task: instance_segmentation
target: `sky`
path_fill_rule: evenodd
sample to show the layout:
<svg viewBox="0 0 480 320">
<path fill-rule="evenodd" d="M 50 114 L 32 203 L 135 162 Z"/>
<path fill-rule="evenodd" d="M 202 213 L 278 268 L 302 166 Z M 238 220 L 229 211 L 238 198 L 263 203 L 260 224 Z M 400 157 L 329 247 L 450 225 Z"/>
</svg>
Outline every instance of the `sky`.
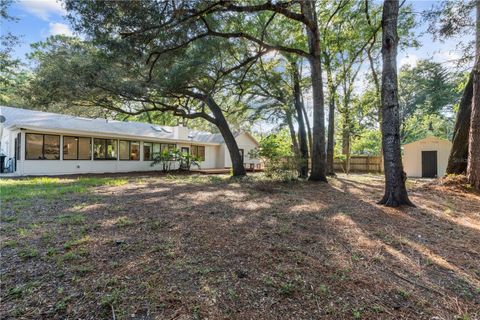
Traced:
<svg viewBox="0 0 480 320">
<path fill-rule="evenodd" d="M 1 32 L 4 33 L 9 31 L 17 35 L 21 35 L 21 44 L 14 49 L 14 56 L 23 59 L 30 50 L 30 44 L 39 41 L 45 40 L 48 36 L 60 34 L 71 35 L 73 34 L 68 22 L 65 18 L 66 12 L 61 3 L 54 0 L 17 0 L 9 9 L 10 15 L 19 18 L 17 22 L 2 22 L 0 26 Z M 450 61 L 460 56 L 456 49 L 456 45 L 459 39 L 452 39 L 446 42 L 434 42 L 430 35 L 424 33 L 426 26 L 421 24 L 414 30 L 419 36 L 419 42 L 423 45 L 419 48 L 410 48 L 404 51 L 399 52 L 398 60 L 399 66 L 406 64 L 414 65 L 420 59 L 434 58 L 433 60 L 444 63 L 448 65 L 454 65 Z M 418 19 L 421 20 L 421 12 L 432 7 L 437 2 L 434 0 L 407 0 L 408 3 L 412 4 Z"/>
</svg>

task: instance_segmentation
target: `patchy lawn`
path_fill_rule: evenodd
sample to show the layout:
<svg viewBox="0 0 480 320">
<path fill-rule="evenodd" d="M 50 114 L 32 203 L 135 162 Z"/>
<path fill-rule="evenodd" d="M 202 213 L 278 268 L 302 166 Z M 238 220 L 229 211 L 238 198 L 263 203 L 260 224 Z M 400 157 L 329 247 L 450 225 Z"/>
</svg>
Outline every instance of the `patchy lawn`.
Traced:
<svg viewBox="0 0 480 320">
<path fill-rule="evenodd" d="M 408 180 L 410 195 L 417 208 L 390 209 L 375 205 L 383 190 L 382 178 L 374 175 L 340 175 L 328 184 L 305 182 L 282 183 L 267 181 L 258 175 L 239 182 L 223 176 L 127 176 L 1 180 L 1 295 L 0 318 L 141 319 L 407 319 L 480 319 L 480 195 L 462 189 L 418 180 Z"/>
</svg>

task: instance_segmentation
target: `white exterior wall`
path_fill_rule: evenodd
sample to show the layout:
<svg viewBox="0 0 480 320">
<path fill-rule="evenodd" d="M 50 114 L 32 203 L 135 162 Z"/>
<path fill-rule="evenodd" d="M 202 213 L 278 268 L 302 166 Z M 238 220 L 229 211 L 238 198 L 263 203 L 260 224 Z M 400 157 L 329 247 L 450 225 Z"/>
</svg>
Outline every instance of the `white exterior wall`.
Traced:
<svg viewBox="0 0 480 320">
<path fill-rule="evenodd" d="M 33 133 L 52 134 L 61 135 L 60 139 L 61 151 L 63 144 L 63 134 L 47 131 L 21 131 L 21 153 L 20 158 L 17 162 L 17 175 L 52 175 L 96 173 L 132 172 L 139 171 L 158 171 L 162 170 L 161 165 L 151 166 L 152 161 L 143 161 L 143 142 L 170 143 L 175 143 L 179 149 L 183 146 L 191 148 L 191 144 L 165 140 L 153 141 L 150 138 L 147 142 L 140 139 L 124 138 L 118 138 L 102 135 L 79 135 L 72 133 L 64 134 L 67 136 L 75 136 L 95 138 L 109 138 L 117 140 L 123 140 L 140 141 L 140 160 L 63 160 L 63 152 L 60 152 L 60 160 L 25 160 L 25 149 L 26 143 L 25 134 L 29 132 Z M 217 160 L 219 153 L 220 145 L 213 145 L 197 144 L 205 147 L 205 160 L 200 163 L 201 169 L 217 168 Z M 2 139 L 2 151 L 7 154 L 7 159 L 14 156 L 14 139 L 20 130 L 11 131 L 5 129 Z M 178 169 L 178 163 L 171 168 Z M 92 155 L 93 153 L 93 140 L 92 142 Z M 117 157 L 119 150 L 117 145 Z"/>
<path fill-rule="evenodd" d="M 404 152 L 403 158 L 402 160 L 405 171 L 409 177 L 422 177 L 422 151 L 437 151 L 437 176 L 440 177 L 445 174 L 452 143 L 449 141 L 432 137 L 427 137 L 427 138 L 407 144 L 403 146 Z"/>
<path fill-rule="evenodd" d="M 250 163 L 256 164 L 260 163 L 259 159 L 251 159 L 249 156 L 250 151 L 258 147 L 258 145 L 255 140 L 254 140 L 246 133 L 242 133 L 235 138 L 239 149 L 244 149 L 244 163 L 248 169 Z M 224 149 L 223 153 L 224 161 L 224 167 L 231 167 L 232 163 L 228 149 L 223 143 Z"/>
</svg>

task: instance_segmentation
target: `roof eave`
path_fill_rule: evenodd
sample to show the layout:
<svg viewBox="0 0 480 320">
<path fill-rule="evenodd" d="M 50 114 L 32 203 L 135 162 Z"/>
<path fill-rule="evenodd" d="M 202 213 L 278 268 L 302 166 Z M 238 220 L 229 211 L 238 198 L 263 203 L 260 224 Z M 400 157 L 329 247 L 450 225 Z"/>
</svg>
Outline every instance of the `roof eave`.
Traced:
<svg viewBox="0 0 480 320">
<path fill-rule="evenodd" d="M 135 139 L 144 141 L 149 142 L 162 142 L 166 141 L 178 143 L 193 144 L 210 145 L 219 146 L 220 143 L 205 142 L 187 139 L 176 139 L 157 137 L 144 136 L 132 135 L 125 134 L 121 135 L 113 133 L 105 132 L 96 132 L 80 130 L 56 129 L 52 128 L 48 128 L 40 126 L 25 125 L 15 124 L 8 125 L 4 128 L 11 130 L 18 129 L 34 130 L 33 131 L 53 133 L 60 134 L 74 134 L 85 135 L 95 137 L 103 137 L 101 138 L 109 137 L 116 138 Z"/>
</svg>

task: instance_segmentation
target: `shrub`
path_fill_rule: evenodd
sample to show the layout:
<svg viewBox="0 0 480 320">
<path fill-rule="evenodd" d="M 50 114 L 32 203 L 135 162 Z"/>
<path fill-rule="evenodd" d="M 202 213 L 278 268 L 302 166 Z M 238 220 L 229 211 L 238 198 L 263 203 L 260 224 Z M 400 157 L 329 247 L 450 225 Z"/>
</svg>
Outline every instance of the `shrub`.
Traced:
<svg viewBox="0 0 480 320">
<path fill-rule="evenodd" d="M 162 165 L 162 171 L 166 173 L 170 171 L 177 166 L 174 165 L 178 164 L 179 171 L 180 170 L 190 171 L 192 165 L 200 168 L 199 162 L 201 161 L 200 157 L 192 155 L 187 153 L 183 153 L 177 149 L 169 149 L 153 155 L 153 161 L 151 166 L 158 165 Z"/>
<path fill-rule="evenodd" d="M 292 151 L 290 138 L 288 136 L 285 132 L 278 132 L 280 133 L 268 135 L 267 137 L 261 139 L 259 145 L 258 149 L 255 149 L 250 152 L 250 158 L 259 158 L 263 160 L 265 171 L 265 175 L 270 178 L 283 180 L 284 181 L 289 181 L 297 179 L 298 175 L 298 169 L 301 161 L 294 155 Z"/>
</svg>

